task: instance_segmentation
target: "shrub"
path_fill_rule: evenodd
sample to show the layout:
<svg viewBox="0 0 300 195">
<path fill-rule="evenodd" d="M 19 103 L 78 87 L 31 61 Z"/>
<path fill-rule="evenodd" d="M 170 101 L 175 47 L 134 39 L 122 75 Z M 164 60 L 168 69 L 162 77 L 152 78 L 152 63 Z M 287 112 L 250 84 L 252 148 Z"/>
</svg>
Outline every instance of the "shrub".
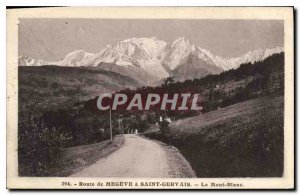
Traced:
<svg viewBox="0 0 300 195">
<path fill-rule="evenodd" d="M 22 123 L 22 125 L 19 125 L 18 143 L 19 171 L 19 176 L 48 176 L 47 169 L 55 164 L 60 154 L 60 148 L 64 141 L 68 140 L 68 136 L 59 132 L 57 128 L 49 128 L 41 121 L 31 118 L 27 121 Z"/>
</svg>

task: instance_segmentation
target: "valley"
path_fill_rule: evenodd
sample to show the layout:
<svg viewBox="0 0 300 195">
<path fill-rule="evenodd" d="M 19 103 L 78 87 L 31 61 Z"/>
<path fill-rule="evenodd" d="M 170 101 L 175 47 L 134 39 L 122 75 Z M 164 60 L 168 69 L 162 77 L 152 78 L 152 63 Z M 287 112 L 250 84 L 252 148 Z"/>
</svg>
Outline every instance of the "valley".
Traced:
<svg viewBox="0 0 300 195">
<path fill-rule="evenodd" d="M 283 117 L 284 77 L 284 53 L 273 53 L 266 50 L 261 52 L 255 52 L 247 58 L 246 62 L 233 69 L 224 70 L 230 65 L 222 68 L 216 65 L 216 58 L 212 58 L 207 52 L 187 43 L 184 38 L 172 46 L 165 46 L 176 53 L 181 52 L 176 58 L 170 54 L 160 58 L 160 63 L 174 60 L 171 65 L 165 64 L 161 66 L 168 73 L 166 78 L 161 75 L 151 75 L 139 63 L 146 59 L 151 71 L 152 62 L 148 55 L 151 50 L 136 54 L 137 45 L 133 47 L 129 41 L 108 47 L 97 60 L 97 65 L 77 66 L 65 65 L 19 66 L 19 121 L 18 125 L 19 163 L 22 168 L 20 174 L 24 175 L 47 176 L 55 167 L 66 150 L 87 145 L 88 151 L 81 154 L 89 156 L 84 161 L 95 163 L 96 159 L 91 157 L 93 145 L 111 139 L 109 130 L 112 125 L 113 138 L 121 134 L 131 133 L 136 130 L 155 140 L 159 140 L 178 148 L 191 165 L 198 177 L 278 177 L 282 176 Z M 117 109 L 111 113 L 112 118 L 110 123 L 110 114 L 108 110 L 100 111 L 97 107 L 97 100 L 99 95 L 106 92 L 113 93 L 122 93 L 132 97 L 136 94 L 147 94 L 151 93 L 162 94 L 186 93 L 199 94 L 197 105 L 204 108 L 200 110 L 187 110 L 183 111 L 173 110 L 166 107 L 166 110 L 154 109 L 147 111 Z M 70 60 L 76 52 L 66 58 L 73 62 L 90 61 L 94 55 L 82 55 L 74 61 Z M 140 59 L 131 64 L 120 64 L 121 60 L 128 60 L 127 56 L 133 54 Z M 168 118 L 170 124 L 159 122 L 162 117 Z M 112 60 L 102 61 L 103 56 L 110 56 Z M 124 50 L 123 45 L 131 45 L 129 50 Z M 183 50 L 176 51 L 177 43 Z M 116 46 L 118 55 L 112 52 Z M 72 167 L 64 173 L 72 173 Z M 250 59 L 261 59 L 252 63 Z M 180 65 L 172 67 L 177 61 Z M 155 81 L 156 85 L 149 85 Z M 143 161 L 143 157 L 137 161 Z M 100 144 L 99 149 L 104 145 Z"/>
</svg>

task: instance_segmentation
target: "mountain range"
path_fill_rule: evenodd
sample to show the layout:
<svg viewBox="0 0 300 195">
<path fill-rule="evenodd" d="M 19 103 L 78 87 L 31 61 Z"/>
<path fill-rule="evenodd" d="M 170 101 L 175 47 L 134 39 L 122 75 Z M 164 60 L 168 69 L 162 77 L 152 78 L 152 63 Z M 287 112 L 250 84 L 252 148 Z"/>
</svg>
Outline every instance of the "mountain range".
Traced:
<svg viewBox="0 0 300 195">
<path fill-rule="evenodd" d="M 163 79 L 169 76 L 174 76 L 176 80 L 182 81 L 187 79 L 200 78 L 208 74 L 216 74 L 226 70 L 238 68 L 242 63 L 253 63 L 256 61 L 260 61 L 274 54 L 283 52 L 283 47 L 279 47 L 268 49 L 260 49 L 248 52 L 240 57 L 230 58 L 226 58 L 215 55 L 211 52 L 198 46 L 191 42 L 186 37 L 181 37 L 170 43 L 160 40 L 155 37 L 149 38 L 131 38 L 112 44 L 107 45 L 104 49 L 97 53 L 89 53 L 82 50 L 74 51 L 66 55 L 64 59 L 54 62 L 50 62 L 40 59 L 37 60 L 25 55 L 20 55 L 18 59 L 19 66 L 37 66 L 46 65 L 69 66 L 75 67 L 86 66 L 97 67 L 124 75 L 132 78 L 142 83 L 150 85 Z"/>
</svg>

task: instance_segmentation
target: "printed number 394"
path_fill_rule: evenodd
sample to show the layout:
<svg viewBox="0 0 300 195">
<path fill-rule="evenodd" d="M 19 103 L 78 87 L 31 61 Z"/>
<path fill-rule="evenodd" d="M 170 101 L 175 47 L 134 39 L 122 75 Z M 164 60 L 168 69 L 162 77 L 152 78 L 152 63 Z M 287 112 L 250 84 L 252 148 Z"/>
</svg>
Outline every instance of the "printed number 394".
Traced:
<svg viewBox="0 0 300 195">
<path fill-rule="evenodd" d="M 71 186 L 70 182 L 62 182 L 62 186 Z"/>
</svg>

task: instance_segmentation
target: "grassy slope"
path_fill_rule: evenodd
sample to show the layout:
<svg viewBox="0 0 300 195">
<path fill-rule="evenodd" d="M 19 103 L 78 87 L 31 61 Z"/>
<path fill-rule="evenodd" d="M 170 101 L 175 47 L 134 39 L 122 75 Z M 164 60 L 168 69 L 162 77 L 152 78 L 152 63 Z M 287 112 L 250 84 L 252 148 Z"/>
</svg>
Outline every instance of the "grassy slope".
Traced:
<svg viewBox="0 0 300 195">
<path fill-rule="evenodd" d="M 283 97 L 266 97 L 243 102 L 218 110 L 194 117 L 174 122 L 170 127 L 170 131 L 166 136 L 162 136 L 159 132 L 153 132 L 148 134 L 149 137 L 159 139 L 164 141 L 179 148 L 182 153 L 188 160 L 196 172 L 198 177 L 278 177 L 282 176 L 283 168 Z"/>
<path fill-rule="evenodd" d="M 123 145 L 124 141 L 124 137 L 122 135 L 118 135 L 114 137 L 112 142 L 109 140 L 103 141 L 95 144 L 85 145 L 63 149 L 59 159 L 56 165 L 48 170 L 44 173 L 48 176 L 58 176 L 63 177 L 68 176 L 75 173 L 85 167 L 94 163 L 98 160 L 112 153 L 117 150 Z"/>
</svg>

